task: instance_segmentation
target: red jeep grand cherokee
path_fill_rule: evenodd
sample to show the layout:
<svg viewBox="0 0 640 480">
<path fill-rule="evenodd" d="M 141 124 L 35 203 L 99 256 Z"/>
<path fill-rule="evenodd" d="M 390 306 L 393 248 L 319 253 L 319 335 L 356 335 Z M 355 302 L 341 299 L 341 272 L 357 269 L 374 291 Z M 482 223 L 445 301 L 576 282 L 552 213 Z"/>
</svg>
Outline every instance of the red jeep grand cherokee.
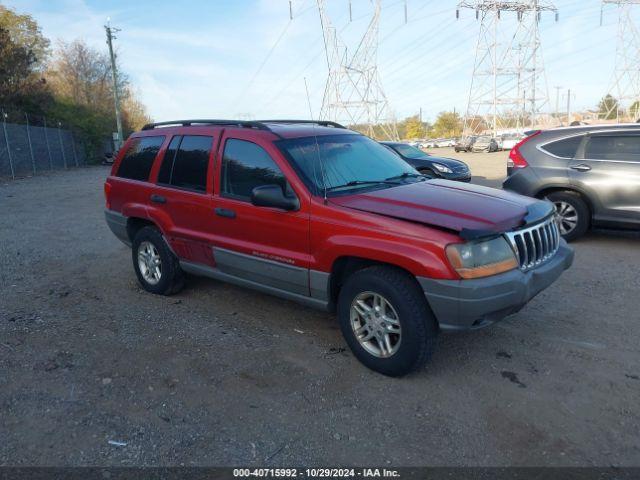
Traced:
<svg viewBox="0 0 640 480">
<path fill-rule="evenodd" d="M 424 177 L 382 145 L 332 122 L 193 120 L 149 124 L 129 138 L 105 183 L 107 223 L 117 237 L 132 248 L 133 265 L 140 284 L 151 293 L 167 295 L 177 292 L 184 284 L 184 272 L 212 277 L 325 309 L 336 310 L 344 337 L 357 358 L 371 369 L 398 377 L 419 367 L 431 356 L 438 331 L 473 329 L 488 325 L 521 309 L 534 296 L 557 279 L 572 264 L 573 252 L 559 236 L 552 204 L 499 190 Z"/>
</svg>

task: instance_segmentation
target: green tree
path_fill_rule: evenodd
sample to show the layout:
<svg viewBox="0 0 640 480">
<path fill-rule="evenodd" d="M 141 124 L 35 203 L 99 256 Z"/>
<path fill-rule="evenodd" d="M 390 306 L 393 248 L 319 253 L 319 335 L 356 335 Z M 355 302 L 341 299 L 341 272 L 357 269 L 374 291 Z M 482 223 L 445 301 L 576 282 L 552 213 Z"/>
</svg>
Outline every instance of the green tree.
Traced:
<svg viewBox="0 0 640 480">
<path fill-rule="evenodd" d="M 48 39 L 44 37 L 38 24 L 30 15 L 22 14 L 18 14 L 12 10 L 0 5 L 0 27 L 6 29 L 13 43 L 27 50 L 31 57 L 31 67 L 37 70 L 43 70 L 46 66 L 46 62 L 48 58 L 50 43 Z"/>
<path fill-rule="evenodd" d="M 34 69 L 36 62 L 34 54 L 26 47 L 14 41 L 8 29 L 0 25 L 0 106 L 9 109 L 19 109 L 34 113 L 39 112 L 49 103 L 50 95 L 43 78 Z"/>
<path fill-rule="evenodd" d="M 431 136 L 438 137 L 456 137 L 460 135 L 463 127 L 462 121 L 457 112 L 446 111 L 439 114 L 434 124 L 431 132 Z"/>
<path fill-rule="evenodd" d="M 611 120 L 617 118 L 619 104 L 617 99 L 608 93 L 599 103 L 598 107 L 599 115 L 599 119 Z"/>
<path fill-rule="evenodd" d="M 402 135 L 402 138 L 411 139 L 419 138 L 423 138 L 425 134 L 424 124 L 420 122 L 418 115 L 405 119 L 404 124 L 404 135 Z"/>
</svg>

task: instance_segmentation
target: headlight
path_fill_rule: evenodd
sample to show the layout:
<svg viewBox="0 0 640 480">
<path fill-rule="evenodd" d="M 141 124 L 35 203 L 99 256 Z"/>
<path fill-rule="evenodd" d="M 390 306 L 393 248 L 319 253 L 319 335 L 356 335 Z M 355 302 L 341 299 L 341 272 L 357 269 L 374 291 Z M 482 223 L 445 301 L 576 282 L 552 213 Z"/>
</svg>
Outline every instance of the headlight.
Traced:
<svg viewBox="0 0 640 480">
<path fill-rule="evenodd" d="M 444 165 L 436 163 L 434 163 L 432 164 L 435 169 L 442 173 L 453 173 L 451 169 Z"/>
<path fill-rule="evenodd" d="M 451 244 L 447 246 L 446 251 L 447 256 L 452 266 L 462 278 L 469 279 L 485 277 L 508 271 L 518 267 L 518 262 L 514 253 L 511 247 L 503 237 L 498 237 L 493 239 L 484 241 L 470 242 L 462 244 Z"/>
</svg>

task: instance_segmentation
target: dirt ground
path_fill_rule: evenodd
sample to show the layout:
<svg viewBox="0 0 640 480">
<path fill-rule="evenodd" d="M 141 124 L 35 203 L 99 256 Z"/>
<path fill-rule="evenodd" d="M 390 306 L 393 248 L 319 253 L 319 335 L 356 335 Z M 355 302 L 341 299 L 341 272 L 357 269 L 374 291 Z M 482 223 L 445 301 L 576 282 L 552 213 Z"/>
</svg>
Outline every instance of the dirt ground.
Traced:
<svg viewBox="0 0 640 480">
<path fill-rule="evenodd" d="M 575 266 L 516 315 L 480 332 L 441 335 L 435 356 L 425 370 L 397 380 L 368 371 L 347 351 L 334 317 L 280 299 L 206 279 L 192 278 L 184 291 L 173 297 L 152 296 L 136 285 L 129 249 L 114 238 L 104 223 L 102 184 L 108 169 L 98 166 L 0 184 L 0 465 L 365 465 L 370 466 L 467 465 L 640 466 L 640 235 L 596 231 L 575 244 Z M 504 173 L 506 154 L 457 154 L 471 165 L 475 182 L 497 186 Z M 453 155 L 448 149 L 433 153 Z"/>
</svg>

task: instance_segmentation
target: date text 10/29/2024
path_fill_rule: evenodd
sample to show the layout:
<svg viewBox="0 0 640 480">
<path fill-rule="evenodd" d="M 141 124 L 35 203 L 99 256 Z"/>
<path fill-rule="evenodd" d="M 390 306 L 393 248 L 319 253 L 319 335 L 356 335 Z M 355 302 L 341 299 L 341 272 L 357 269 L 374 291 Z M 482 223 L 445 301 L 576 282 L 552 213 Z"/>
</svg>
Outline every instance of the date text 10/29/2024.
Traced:
<svg viewBox="0 0 640 480">
<path fill-rule="evenodd" d="M 288 468 L 263 468 L 245 469 L 239 468 L 233 470 L 233 476 L 237 478 L 399 478 L 400 474 L 397 470 L 382 468 L 362 468 L 358 469 L 348 468 L 310 468 L 306 469 Z"/>
</svg>

